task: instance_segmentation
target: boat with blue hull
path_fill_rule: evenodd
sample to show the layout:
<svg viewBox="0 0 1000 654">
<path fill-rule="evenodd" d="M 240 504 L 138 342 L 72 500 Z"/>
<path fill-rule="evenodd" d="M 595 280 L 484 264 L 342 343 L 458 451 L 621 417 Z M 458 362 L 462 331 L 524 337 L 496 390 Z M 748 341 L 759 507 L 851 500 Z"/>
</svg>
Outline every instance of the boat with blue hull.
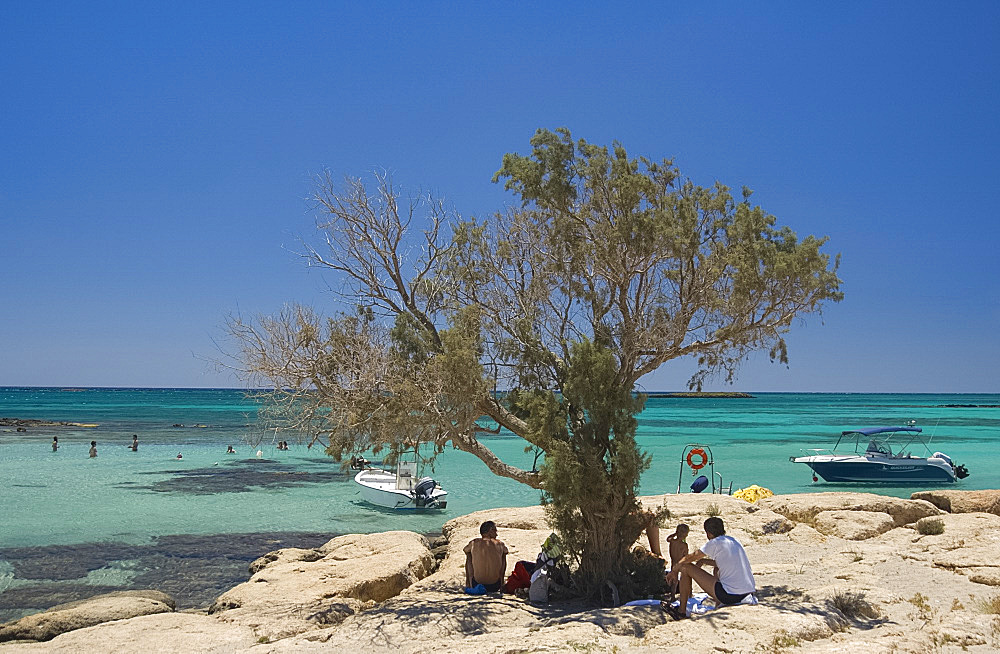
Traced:
<svg viewBox="0 0 1000 654">
<path fill-rule="evenodd" d="M 952 483 L 969 475 L 964 465 L 957 465 L 943 452 L 930 452 L 927 441 L 923 437 L 921 428 L 910 425 L 899 427 L 880 427 L 843 431 L 833 450 L 809 450 L 813 454 L 797 457 L 790 457 L 790 461 L 807 465 L 814 473 L 828 482 L 847 482 L 912 484 L 917 483 Z M 908 450 L 915 445 L 923 447 L 929 456 L 914 456 Z M 843 445 L 845 451 L 849 444 L 854 445 L 853 452 L 840 451 Z"/>
</svg>

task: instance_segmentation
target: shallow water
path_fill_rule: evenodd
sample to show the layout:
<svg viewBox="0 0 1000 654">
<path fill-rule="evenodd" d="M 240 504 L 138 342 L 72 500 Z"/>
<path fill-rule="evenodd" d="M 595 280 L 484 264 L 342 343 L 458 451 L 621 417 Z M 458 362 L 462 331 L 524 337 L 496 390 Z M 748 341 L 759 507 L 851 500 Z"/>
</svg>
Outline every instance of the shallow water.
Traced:
<svg viewBox="0 0 1000 654">
<path fill-rule="evenodd" d="M 293 444 L 288 451 L 278 451 L 269 435 L 260 458 L 240 440 L 252 431 L 256 407 L 235 390 L 107 389 L 6 389 L 0 389 L 0 416 L 97 424 L 93 427 L 0 428 L 0 622 L 62 602 L 118 588 L 155 587 L 171 592 L 182 606 L 202 606 L 221 591 L 246 578 L 246 562 L 280 546 L 313 546 L 337 534 L 405 529 L 428 534 L 452 517 L 485 508 L 537 504 L 538 492 L 492 475 L 480 461 L 463 452 L 447 451 L 439 458 L 432 475 L 450 492 L 447 510 L 432 513 L 394 512 L 362 503 L 348 473 L 321 452 Z M 869 491 L 905 497 L 922 488 L 814 483 L 807 467 L 787 461 L 804 448 L 831 447 L 841 429 L 917 422 L 932 438 L 932 447 L 967 465 L 972 475 L 954 487 L 965 489 L 1000 488 L 1000 395 L 763 394 L 751 399 L 650 399 L 640 417 L 639 444 L 654 457 L 651 469 L 643 477 L 641 493 L 656 494 L 686 490 L 694 476 L 679 460 L 686 442 L 708 444 L 723 486 L 759 484 L 779 493 L 843 490 Z M 506 461 L 526 468 L 533 462 L 518 438 L 497 436 L 487 442 Z M 91 440 L 98 441 L 98 458 L 87 457 Z M 139 436 L 138 452 L 127 449 L 133 433 Z M 52 435 L 59 435 L 60 451 L 51 452 Z M 236 455 L 224 454 L 229 443 L 237 449 Z"/>
</svg>

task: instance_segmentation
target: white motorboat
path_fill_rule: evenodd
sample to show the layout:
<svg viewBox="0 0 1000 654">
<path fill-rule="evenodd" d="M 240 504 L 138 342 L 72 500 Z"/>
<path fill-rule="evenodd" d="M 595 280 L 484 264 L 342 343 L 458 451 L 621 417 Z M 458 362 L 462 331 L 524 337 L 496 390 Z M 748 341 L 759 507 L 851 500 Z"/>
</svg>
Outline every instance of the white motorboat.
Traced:
<svg viewBox="0 0 1000 654">
<path fill-rule="evenodd" d="M 429 477 L 416 478 L 417 465 L 415 461 L 399 461 L 395 473 L 387 470 L 365 467 L 366 461 L 360 459 L 362 468 L 355 476 L 354 481 L 359 486 L 361 495 L 367 502 L 386 508 L 402 510 L 427 510 L 444 509 L 447 505 L 447 492 L 437 484 L 435 480 Z"/>
<path fill-rule="evenodd" d="M 940 452 L 931 453 L 926 441 L 920 436 L 922 429 L 912 426 L 899 427 L 882 427 L 843 431 L 832 451 L 812 450 L 812 456 L 790 457 L 790 461 L 807 465 L 818 475 L 828 482 L 884 482 L 907 483 L 952 483 L 969 475 L 965 466 L 954 464 L 948 456 Z M 906 450 L 914 444 L 922 445 L 929 456 L 914 456 Z M 837 451 L 843 442 L 854 443 L 854 452 Z"/>
</svg>

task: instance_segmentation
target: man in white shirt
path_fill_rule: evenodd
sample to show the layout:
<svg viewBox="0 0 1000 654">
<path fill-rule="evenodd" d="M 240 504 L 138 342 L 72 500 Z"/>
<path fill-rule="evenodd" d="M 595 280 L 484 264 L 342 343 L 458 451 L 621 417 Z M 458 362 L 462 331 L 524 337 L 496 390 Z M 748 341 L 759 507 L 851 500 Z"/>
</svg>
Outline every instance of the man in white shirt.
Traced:
<svg viewBox="0 0 1000 654">
<path fill-rule="evenodd" d="M 687 604 L 692 592 L 692 579 L 720 605 L 738 604 L 748 595 L 755 592 L 755 582 L 746 552 L 740 543 L 725 533 L 723 521 L 717 517 L 710 517 L 703 524 L 708 541 L 699 549 L 683 557 L 668 575 L 668 582 L 675 582 L 680 579 L 679 610 L 667 609 L 675 620 L 685 617 Z M 714 565 L 715 573 L 711 574 L 700 566 L 706 563 Z"/>
</svg>

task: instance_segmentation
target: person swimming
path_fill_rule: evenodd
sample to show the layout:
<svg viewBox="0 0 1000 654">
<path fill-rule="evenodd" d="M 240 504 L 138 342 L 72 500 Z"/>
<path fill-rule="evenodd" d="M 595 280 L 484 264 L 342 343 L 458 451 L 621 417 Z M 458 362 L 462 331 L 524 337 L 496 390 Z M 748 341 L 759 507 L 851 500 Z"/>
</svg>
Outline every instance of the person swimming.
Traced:
<svg viewBox="0 0 1000 654">
<path fill-rule="evenodd" d="M 176 459 L 182 459 L 183 457 L 181 453 L 179 452 L 176 457 Z"/>
<path fill-rule="evenodd" d="M 52 451 L 55 452 L 59 449 L 58 437 L 56 436 L 53 437 L 52 446 Z"/>
<path fill-rule="evenodd" d="M 133 433 L 133 440 L 131 444 L 127 446 L 131 451 L 136 452 L 138 447 L 138 442 L 137 435 Z"/>
<path fill-rule="evenodd" d="M 232 445 L 229 445 L 227 448 L 226 454 L 234 454 L 236 453 Z"/>
<path fill-rule="evenodd" d="M 89 451 L 89 457 L 92 458 L 96 458 L 97 454 L 96 441 L 92 441 L 91 443 L 91 447 Z"/>
</svg>

